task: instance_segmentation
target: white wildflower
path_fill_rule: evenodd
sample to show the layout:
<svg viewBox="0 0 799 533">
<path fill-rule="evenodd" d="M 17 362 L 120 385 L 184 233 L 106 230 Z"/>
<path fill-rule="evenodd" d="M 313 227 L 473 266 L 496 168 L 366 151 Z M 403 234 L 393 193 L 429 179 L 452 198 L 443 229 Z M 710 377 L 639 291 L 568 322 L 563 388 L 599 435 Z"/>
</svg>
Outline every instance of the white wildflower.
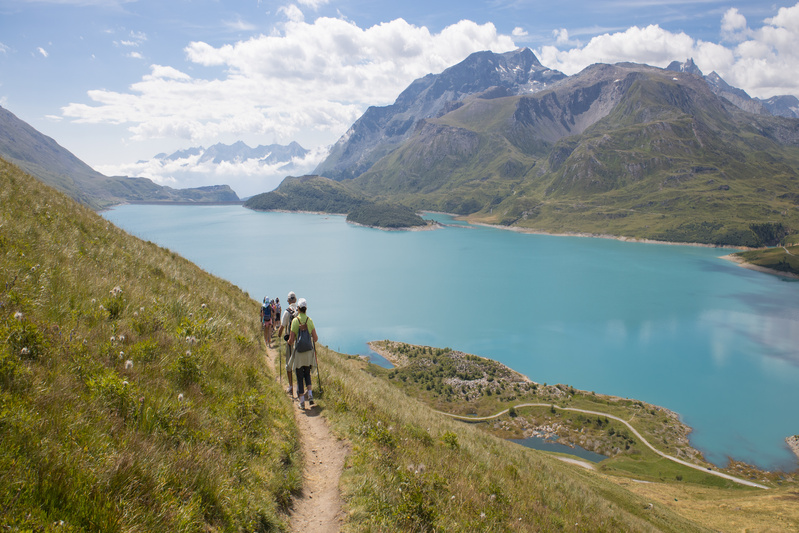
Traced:
<svg viewBox="0 0 799 533">
<path fill-rule="evenodd" d="M 91 301 L 91 304 L 95 304 L 96 303 L 96 299 L 94 297 Z"/>
<path fill-rule="evenodd" d="M 24 316 L 22 312 L 18 311 L 14 314 L 14 318 L 17 320 L 22 320 Z"/>
<path fill-rule="evenodd" d="M 116 297 L 121 295 L 123 291 L 120 286 L 115 286 L 110 292 L 110 293 L 112 297 Z"/>
<path fill-rule="evenodd" d="M 122 382 L 123 386 L 127 386 L 129 384 L 127 380 L 125 380 Z"/>
<path fill-rule="evenodd" d="M 125 363 L 125 369 L 128 370 L 132 369 L 133 365 L 133 361 L 129 359 Z"/>
<path fill-rule="evenodd" d="M 140 307 L 140 311 L 143 312 L 145 311 L 145 307 L 141 306 L 143 307 Z"/>
<path fill-rule="evenodd" d="M 126 341 L 125 340 L 125 335 L 120 335 L 119 337 L 119 341 L 122 342 Z"/>
<path fill-rule="evenodd" d="M 23 355 L 27 355 L 29 354 L 29 350 L 27 347 L 23 347 L 20 351 L 20 354 Z"/>
<path fill-rule="evenodd" d="M 124 351 L 120 351 L 118 357 L 119 359 L 123 359 L 124 357 Z"/>
<path fill-rule="evenodd" d="M 113 343 L 116 342 L 116 338 L 115 336 L 111 336 L 110 341 L 111 342 Z"/>
<path fill-rule="evenodd" d="M 134 317 L 138 317 L 139 314 L 138 311 L 134 311 L 133 315 Z"/>
<path fill-rule="evenodd" d="M 186 351 L 186 356 L 190 356 L 189 357 L 191 356 L 191 351 L 189 350 Z"/>
<path fill-rule="evenodd" d="M 184 395 L 181 393 L 177 396 L 178 402 L 182 403 L 184 400 Z"/>
<path fill-rule="evenodd" d="M 206 309 L 207 307 L 207 306 L 204 302 L 201 306 L 202 309 Z"/>
<path fill-rule="evenodd" d="M 481 512 L 480 518 L 483 519 L 485 519 L 486 515 L 485 512 Z"/>
</svg>

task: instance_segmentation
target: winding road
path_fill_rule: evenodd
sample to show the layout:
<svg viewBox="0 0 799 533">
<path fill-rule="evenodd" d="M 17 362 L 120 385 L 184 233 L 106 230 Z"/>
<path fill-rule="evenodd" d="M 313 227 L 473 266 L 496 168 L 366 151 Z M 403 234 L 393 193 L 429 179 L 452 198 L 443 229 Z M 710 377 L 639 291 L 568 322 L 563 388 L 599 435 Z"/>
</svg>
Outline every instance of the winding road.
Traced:
<svg viewBox="0 0 799 533">
<path fill-rule="evenodd" d="M 553 404 L 533 403 L 529 404 L 520 404 L 513 407 L 517 409 L 528 407 L 553 407 L 557 409 L 605 417 L 621 422 L 643 443 L 655 453 L 664 458 L 688 467 L 744 485 L 764 489 L 768 489 L 769 487 L 750 481 L 700 466 L 677 458 L 664 453 L 657 449 L 651 444 L 629 423 L 621 418 L 610 414 L 574 408 L 562 407 Z M 440 411 L 435 411 L 441 414 L 448 416 L 452 418 L 469 422 L 476 422 L 492 420 L 508 413 L 510 409 L 506 409 L 496 414 L 485 417 L 472 417 L 457 415 Z"/>
</svg>

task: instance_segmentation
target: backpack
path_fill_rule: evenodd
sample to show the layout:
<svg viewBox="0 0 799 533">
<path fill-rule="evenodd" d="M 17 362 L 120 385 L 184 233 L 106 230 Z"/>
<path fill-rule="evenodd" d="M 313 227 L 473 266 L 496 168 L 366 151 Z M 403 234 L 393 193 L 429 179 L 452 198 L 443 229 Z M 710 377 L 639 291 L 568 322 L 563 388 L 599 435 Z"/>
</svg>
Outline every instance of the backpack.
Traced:
<svg viewBox="0 0 799 533">
<path fill-rule="evenodd" d="M 267 321 L 271 320 L 271 300 L 265 298 L 261 310 L 261 323 L 263 324 Z"/>
<path fill-rule="evenodd" d="M 299 325 L 299 331 L 296 343 L 296 352 L 307 352 L 313 350 L 314 346 L 312 337 L 310 332 L 307 326 L 307 318 L 305 324 L 299 323 L 299 318 L 297 318 Z"/>
</svg>

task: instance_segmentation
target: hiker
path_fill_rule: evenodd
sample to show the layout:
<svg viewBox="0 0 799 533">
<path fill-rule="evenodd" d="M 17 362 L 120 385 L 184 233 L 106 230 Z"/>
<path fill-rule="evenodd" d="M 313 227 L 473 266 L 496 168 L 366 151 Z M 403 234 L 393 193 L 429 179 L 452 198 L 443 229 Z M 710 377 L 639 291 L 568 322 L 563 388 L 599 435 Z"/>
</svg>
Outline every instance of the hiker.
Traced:
<svg viewBox="0 0 799 533">
<path fill-rule="evenodd" d="M 265 341 L 268 347 L 271 347 L 272 328 L 273 320 L 273 313 L 272 302 L 268 297 L 264 297 L 261 309 L 261 322 Z"/>
<path fill-rule="evenodd" d="M 288 306 L 281 316 L 281 321 L 277 336 L 282 338 L 287 341 L 285 350 L 286 360 L 286 372 L 289 386 L 287 387 L 286 392 L 293 397 L 293 374 L 291 364 L 292 352 L 291 347 L 288 343 L 289 337 L 289 332 L 292 321 L 298 314 L 296 294 L 291 290 L 288 294 Z"/>
<path fill-rule="evenodd" d="M 275 300 L 272 300 L 270 304 L 272 320 L 272 323 L 270 329 L 269 341 L 271 345 L 272 338 L 277 329 L 279 317 L 279 315 L 277 312 L 277 306 Z"/>
<path fill-rule="evenodd" d="M 275 298 L 274 302 L 275 304 L 275 312 L 273 315 L 274 319 L 273 330 L 280 323 L 282 316 L 282 311 L 280 302 L 279 298 Z"/>
<path fill-rule="evenodd" d="M 295 370 L 297 379 L 297 392 L 300 408 L 304 410 L 307 397 L 310 407 L 314 405 L 311 383 L 311 370 L 315 363 L 315 344 L 319 339 L 312 319 L 307 316 L 307 301 L 303 298 L 297 302 L 299 313 L 294 319 L 291 324 L 290 336 L 288 342 L 293 348 L 292 368 Z M 304 393 L 304 387 L 308 389 Z"/>
</svg>

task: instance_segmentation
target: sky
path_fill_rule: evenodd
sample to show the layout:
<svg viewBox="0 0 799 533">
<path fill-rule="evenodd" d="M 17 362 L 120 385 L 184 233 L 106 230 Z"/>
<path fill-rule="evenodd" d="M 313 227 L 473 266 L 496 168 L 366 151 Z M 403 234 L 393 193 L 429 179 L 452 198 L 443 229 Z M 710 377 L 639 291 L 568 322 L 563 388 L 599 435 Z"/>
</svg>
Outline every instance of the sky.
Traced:
<svg viewBox="0 0 799 533">
<path fill-rule="evenodd" d="M 368 107 L 389 105 L 414 79 L 444 70 L 480 50 L 502 52 L 529 46 L 544 65 L 571 75 L 594 63 L 637 62 L 662 67 L 691 57 L 706 75 L 715 70 L 724 80 L 758 98 L 799 93 L 799 3 L 770 3 L 759 0 L 438 0 L 390 2 L 361 0 L 0 0 L 0 104 L 105 175 L 146 176 L 161 184 L 182 187 L 227 183 L 242 197 L 274 188 L 282 180 L 281 169 L 242 164 L 221 166 L 192 174 L 153 161 L 154 155 L 193 147 L 242 141 L 251 146 L 297 142 L 311 152 L 304 160 L 294 162 L 293 169 L 311 171 L 331 146 Z"/>
</svg>

